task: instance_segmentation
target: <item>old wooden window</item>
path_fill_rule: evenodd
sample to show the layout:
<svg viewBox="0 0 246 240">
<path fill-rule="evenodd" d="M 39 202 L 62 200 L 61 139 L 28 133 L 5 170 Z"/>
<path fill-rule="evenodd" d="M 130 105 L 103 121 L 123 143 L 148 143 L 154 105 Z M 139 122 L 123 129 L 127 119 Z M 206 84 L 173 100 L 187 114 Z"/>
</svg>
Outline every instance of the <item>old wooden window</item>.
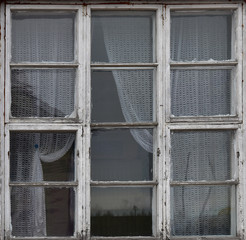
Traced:
<svg viewBox="0 0 246 240">
<path fill-rule="evenodd" d="M 68 5 L 36 5 L 6 4 L 6 37 L 5 82 L 5 118 L 2 122 L 2 128 L 5 132 L 4 154 L 5 184 L 4 192 L 5 200 L 5 236 L 11 239 L 159 239 L 195 239 L 199 236 L 222 239 L 237 239 L 243 232 L 242 224 L 238 224 L 244 213 L 238 210 L 245 200 L 242 195 L 242 164 L 241 160 L 243 128 L 242 98 L 242 6 L 238 4 L 156 5 L 149 4 L 85 5 L 73 4 Z"/>
</svg>

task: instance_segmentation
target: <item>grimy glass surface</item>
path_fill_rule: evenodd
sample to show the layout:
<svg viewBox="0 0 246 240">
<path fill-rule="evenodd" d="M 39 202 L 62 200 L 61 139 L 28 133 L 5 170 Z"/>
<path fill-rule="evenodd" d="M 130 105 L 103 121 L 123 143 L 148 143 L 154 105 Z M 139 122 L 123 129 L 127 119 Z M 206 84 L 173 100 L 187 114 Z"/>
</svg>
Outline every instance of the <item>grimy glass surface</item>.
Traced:
<svg viewBox="0 0 246 240">
<path fill-rule="evenodd" d="M 174 116 L 208 116 L 223 115 L 236 114 L 231 111 L 232 86 L 231 75 L 231 70 L 224 69 L 208 70 L 197 70 L 194 69 L 190 70 L 171 70 L 171 111 Z"/>
<path fill-rule="evenodd" d="M 152 236 L 152 188 L 142 187 L 143 188 L 129 187 L 107 187 L 109 188 L 91 187 L 91 235 L 94 236 Z"/>
<path fill-rule="evenodd" d="M 142 122 L 153 121 L 154 116 L 153 115 L 153 95 L 154 83 L 153 79 L 154 75 L 153 70 L 114 70 L 112 71 L 92 71 L 92 122 Z"/>
<path fill-rule="evenodd" d="M 74 110 L 74 99 L 75 85 L 76 69 L 15 69 L 11 71 L 11 113 L 12 117 L 68 117 Z"/>
<path fill-rule="evenodd" d="M 51 62 L 70 62 L 74 60 L 74 32 L 75 12 L 53 12 L 55 11 L 47 12 L 38 12 L 19 11 L 12 13 L 12 49 L 11 47 L 12 55 L 12 62 L 44 62 L 42 61 Z"/>
<path fill-rule="evenodd" d="M 136 129 L 132 130 L 126 129 L 118 129 L 114 130 L 96 130 L 92 131 L 91 148 L 91 180 L 112 181 L 130 181 L 153 180 L 153 153 L 146 151 L 134 138 L 142 135 L 143 134 L 149 135 L 149 139 L 143 139 L 143 141 L 150 141 L 152 144 L 153 137 L 151 129 Z"/>
<path fill-rule="evenodd" d="M 10 132 L 10 182 L 31 182 L 54 181 L 74 181 L 74 147 L 75 133 L 60 133 L 20 132 Z"/>
<path fill-rule="evenodd" d="M 155 61 L 153 54 L 153 32 L 155 28 L 154 25 L 154 12 L 150 11 L 106 11 L 102 12 L 98 11 L 94 11 L 92 14 L 92 44 L 91 48 L 92 56 L 92 62 L 99 62 L 138 63 L 151 62 Z"/>
<path fill-rule="evenodd" d="M 11 192 L 11 211 L 12 231 L 12 235 L 18 237 L 30 237 L 37 236 L 35 237 L 55 236 L 73 236 L 74 232 L 74 222 L 75 194 L 73 188 L 53 188 L 31 187 L 12 187 Z"/>
<path fill-rule="evenodd" d="M 171 188 L 171 235 L 176 236 L 183 235 L 181 236 L 204 235 L 231 235 L 231 209 L 234 208 L 233 204 L 231 202 L 231 186 L 179 186 Z"/>
<path fill-rule="evenodd" d="M 229 130 L 204 130 L 202 131 L 175 131 L 171 133 L 171 153 L 172 169 L 171 173 L 173 181 L 198 181 L 202 180 L 213 181 L 223 181 L 231 179 L 233 173 L 231 169 L 232 145 L 233 131 Z"/>
<path fill-rule="evenodd" d="M 186 14 L 182 13 L 172 13 L 171 20 L 171 59 L 177 61 L 189 61 L 214 60 L 226 60 L 231 59 L 232 55 L 231 51 L 232 27 L 232 12 L 224 11 L 218 12 L 212 11 L 208 11 L 207 14 L 203 12 L 201 13 L 196 13 L 191 11 L 191 12 Z"/>
</svg>

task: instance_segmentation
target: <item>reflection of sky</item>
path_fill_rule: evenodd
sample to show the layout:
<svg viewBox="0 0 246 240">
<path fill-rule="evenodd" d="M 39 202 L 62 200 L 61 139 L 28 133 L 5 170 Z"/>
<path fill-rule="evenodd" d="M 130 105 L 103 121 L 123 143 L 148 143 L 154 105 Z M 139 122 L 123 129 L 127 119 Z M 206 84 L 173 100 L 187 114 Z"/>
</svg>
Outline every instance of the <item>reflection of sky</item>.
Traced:
<svg viewBox="0 0 246 240">
<path fill-rule="evenodd" d="M 102 215 L 109 212 L 113 215 L 130 215 L 128 214 L 135 215 L 141 214 L 144 212 L 147 216 L 151 211 L 152 188 L 143 188 L 129 187 L 121 188 L 117 187 L 105 188 L 93 187 L 91 190 L 91 206 L 92 216 L 98 215 Z"/>
</svg>

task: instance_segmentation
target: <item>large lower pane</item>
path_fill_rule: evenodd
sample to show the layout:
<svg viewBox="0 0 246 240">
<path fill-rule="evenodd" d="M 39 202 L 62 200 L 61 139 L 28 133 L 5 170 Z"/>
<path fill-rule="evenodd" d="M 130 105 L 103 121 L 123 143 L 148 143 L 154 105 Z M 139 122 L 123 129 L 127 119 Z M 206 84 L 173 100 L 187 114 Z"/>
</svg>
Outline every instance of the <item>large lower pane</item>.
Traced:
<svg viewBox="0 0 246 240">
<path fill-rule="evenodd" d="M 75 36 L 74 32 L 75 12 L 63 12 L 47 11 L 43 12 L 39 11 L 32 12 L 24 11 L 19 11 L 17 12 L 12 12 L 12 61 L 15 62 L 41 62 L 45 61 L 52 62 L 69 62 L 74 60 L 74 42 Z"/>
<path fill-rule="evenodd" d="M 153 76 L 153 70 L 115 70 L 111 71 L 92 71 L 92 121 L 97 122 L 124 122 L 122 121 L 131 122 L 140 122 L 153 121 L 154 116 L 153 115 L 153 83 L 154 85 Z"/>
<path fill-rule="evenodd" d="M 94 236 L 152 236 L 152 188 L 142 187 L 144 188 L 128 187 L 107 187 L 109 188 L 91 187 L 91 234 Z"/>
<path fill-rule="evenodd" d="M 233 175 L 231 158 L 233 130 L 204 130 L 196 131 L 173 131 L 171 134 L 171 152 L 172 170 L 171 172 L 173 181 L 197 181 L 201 180 L 218 181 L 230 180 Z"/>
<path fill-rule="evenodd" d="M 132 63 L 147 62 L 147 63 L 155 61 L 153 58 L 153 36 L 155 28 L 154 25 L 154 19 L 155 13 L 152 11 L 104 11 L 105 12 L 98 11 L 92 12 L 92 45 L 91 49 L 92 55 L 92 62 L 101 62 Z"/>
<path fill-rule="evenodd" d="M 31 182 L 52 181 L 74 181 L 74 151 L 75 133 L 67 132 L 52 133 L 36 132 L 10 132 L 10 180 L 14 182 Z"/>
<path fill-rule="evenodd" d="M 186 14 L 180 13 L 173 13 L 171 17 L 171 56 L 172 60 L 179 61 L 190 61 L 194 60 L 198 61 L 203 60 L 208 60 L 212 59 L 217 60 L 226 60 L 231 58 L 231 53 L 232 23 L 232 12 L 225 11 L 217 12 L 217 14 L 213 11 L 207 11 L 207 13 L 193 13 L 191 12 Z"/>
<path fill-rule="evenodd" d="M 71 115 L 74 110 L 74 101 L 75 83 L 76 69 L 15 69 L 11 71 L 11 113 L 13 117 L 63 117 Z"/>
<path fill-rule="evenodd" d="M 95 130 L 92 132 L 91 149 L 91 176 L 92 180 L 117 181 L 115 180 L 122 181 L 153 180 L 153 138 L 152 129 L 119 129 L 115 130 Z"/>
<path fill-rule="evenodd" d="M 185 236 L 192 235 L 231 235 L 231 209 L 234 208 L 234 203 L 231 202 L 231 196 L 232 187 L 224 186 L 180 186 L 178 187 L 173 187 L 171 190 L 171 227 L 172 235 L 181 235 Z"/>
<path fill-rule="evenodd" d="M 223 115 L 236 114 L 231 111 L 231 105 L 232 91 L 233 91 L 231 83 L 231 70 L 224 69 L 210 70 L 171 70 L 171 111 L 174 116 L 204 116 Z"/>
<path fill-rule="evenodd" d="M 75 206 L 74 195 L 74 190 L 71 188 L 53 188 L 31 187 L 12 187 L 11 192 L 11 213 L 12 235 L 18 237 L 29 237 L 34 236 L 38 237 L 45 236 L 72 236 L 74 232 L 74 210 Z"/>
</svg>

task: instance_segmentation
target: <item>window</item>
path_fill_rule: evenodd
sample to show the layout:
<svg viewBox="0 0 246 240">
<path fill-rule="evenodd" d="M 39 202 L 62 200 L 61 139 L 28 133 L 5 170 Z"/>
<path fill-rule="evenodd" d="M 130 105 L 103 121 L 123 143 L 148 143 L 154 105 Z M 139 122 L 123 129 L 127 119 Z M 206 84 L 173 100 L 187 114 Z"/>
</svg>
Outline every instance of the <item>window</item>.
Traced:
<svg viewBox="0 0 246 240">
<path fill-rule="evenodd" d="M 177 4 L 173 5 L 151 4 L 147 1 L 136 4 L 84 4 L 70 1 L 62 5 L 52 4 L 12 4 L 8 1 L 3 3 L 1 23 L 6 22 L 5 58 L 2 56 L 2 72 L 6 75 L 0 79 L 5 86 L 5 104 L 4 119 L 0 119 L 5 136 L 1 146 L 4 156 L 0 154 L 4 171 L 4 216 L 4 236 L 8 239 L 90 239 L 94 240 L 111 239 L 201 239 L 244 239 L 245 205 L 244 153 L 243 90 L 242 81 L 244 72 L 243 45 L 243 4 L 213 4 Z"/>
</svg>

